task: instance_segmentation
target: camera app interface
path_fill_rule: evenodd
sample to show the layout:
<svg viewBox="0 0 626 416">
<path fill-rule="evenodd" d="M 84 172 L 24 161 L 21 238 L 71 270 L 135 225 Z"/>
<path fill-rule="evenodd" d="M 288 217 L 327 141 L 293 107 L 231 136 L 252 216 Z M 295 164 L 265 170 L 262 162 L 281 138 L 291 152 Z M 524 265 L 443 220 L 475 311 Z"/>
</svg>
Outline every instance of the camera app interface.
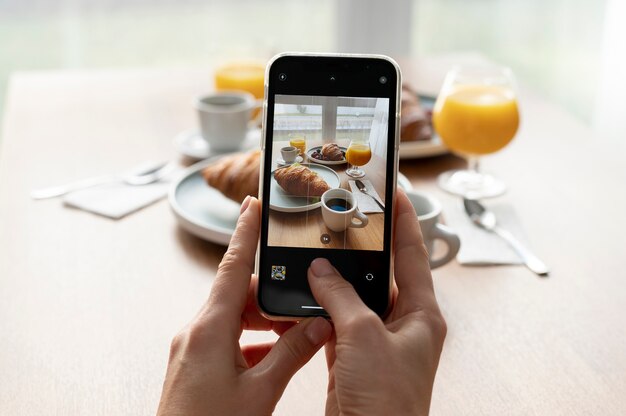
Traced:
<svg viewBox="0 0 626 416">
<path fill-rule="evenodd" d="M 386 173 L 388 136 L 389 98 L 285 95 L 276 95 L 274 108 L 269 220 L 268 229 L 268 246 L 280 247 L 348 249 L 383 251 Z M 275 274 L 280 278 L 282 270 L 277 269 Z"/>
</svg>

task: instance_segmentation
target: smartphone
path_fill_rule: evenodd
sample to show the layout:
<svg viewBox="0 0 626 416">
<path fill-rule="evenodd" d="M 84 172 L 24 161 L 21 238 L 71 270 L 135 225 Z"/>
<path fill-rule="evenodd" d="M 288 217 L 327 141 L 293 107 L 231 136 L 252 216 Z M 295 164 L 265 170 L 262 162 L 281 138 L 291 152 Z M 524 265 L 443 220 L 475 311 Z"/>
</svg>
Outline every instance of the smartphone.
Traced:
<svg viewBox="0 0 626 416">
<path fill-rule="evenodd" d="M 389 309 L 392 279 L 391 265 L 392 225 L 398 161 L 401 72 L 398 66 L 391 58 L 377 55 L 327 54 L 303 54 L 285 53 L 272 58 L 266 70 L 261 166 L 259 193 L 262 205 L 260 238 L 256 264 L 258 278 L 257 299 L 260 312 L 270 319 L 295 320 L 311 316 L 328 316 L 310 292 L 306 273 L 312 261 L 319 257 L 327 258 L 354 287 L 364 302 L 380 316 L 384 316 Z"/>
</svg>

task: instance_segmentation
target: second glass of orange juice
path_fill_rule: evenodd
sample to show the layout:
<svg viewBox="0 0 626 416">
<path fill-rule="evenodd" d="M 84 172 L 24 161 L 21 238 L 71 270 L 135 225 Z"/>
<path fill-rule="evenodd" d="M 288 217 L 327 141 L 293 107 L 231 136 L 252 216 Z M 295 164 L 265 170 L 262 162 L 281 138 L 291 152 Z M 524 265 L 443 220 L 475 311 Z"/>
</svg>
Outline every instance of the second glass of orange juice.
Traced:
<svg viewBox="0 0 626 416">
<path fill-rule="evenodd" d="M 519 123 L 519 115 L 512 74 L 508 68 L 494 67 L 482 68 L 458 68 L 451 71 L 447 76 L 434 108 L 433 115 L 433 124 L 442 141 L 451 151 L 467 158 L 469 166 L 467 170 L 450 171 L 442 174 L 439 179 L 440 186 L 445 190 L 469 198 L 475 199 L 500 195 L 506 190 L 505 184 L 492 176 L 479 172 L 478 160 L 481 155 L 493 153 L 505 147 L 515 136 Z"/>
<path fill-rule="evenodd" d="M 349 163 L 353 166 L 346 171 L 346 174 L 354 178 L 361 178 L 365 176 L 365 172 L 359 167 L 363 166 L 369 162 L 371 158 L 371 151 L 369 141 L 365 140 L 352 140 L 346 152 L 345 157 L 348 163 Z"/>
</svg>

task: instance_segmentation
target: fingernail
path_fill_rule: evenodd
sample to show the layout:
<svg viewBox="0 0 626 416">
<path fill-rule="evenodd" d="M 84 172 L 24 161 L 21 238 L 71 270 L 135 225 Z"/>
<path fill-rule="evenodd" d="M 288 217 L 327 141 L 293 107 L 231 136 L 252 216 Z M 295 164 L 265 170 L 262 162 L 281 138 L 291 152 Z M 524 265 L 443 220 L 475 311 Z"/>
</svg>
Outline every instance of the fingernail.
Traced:
<svg viewBox="0 0 626 416">
<path fill-rule="evenodd" d="M 335 272 L 334 268 L 327 259 L 323 258 L 318 258 L 313 260 L 310 266 L 312 272 L 314 276 L 318 277 L 325 276 L 331 274 Z"/>
<path fill-rule="evenodd" d="M 315 317 L 313 321 L 309 323 L 305 330 L 305 335 L 312 345 L 318 345 L 328 339 L 332 330 L 331 326 L 326 319 L 319 317 Z"/>
<path fill-rule="evenodd" d="M 242 203 L 241 207 L 240 208 L 240 214 L 243 214 L 249 205 L 251 200 L 251 199 L 250 195 L 247 195 Z"/>
</svg>

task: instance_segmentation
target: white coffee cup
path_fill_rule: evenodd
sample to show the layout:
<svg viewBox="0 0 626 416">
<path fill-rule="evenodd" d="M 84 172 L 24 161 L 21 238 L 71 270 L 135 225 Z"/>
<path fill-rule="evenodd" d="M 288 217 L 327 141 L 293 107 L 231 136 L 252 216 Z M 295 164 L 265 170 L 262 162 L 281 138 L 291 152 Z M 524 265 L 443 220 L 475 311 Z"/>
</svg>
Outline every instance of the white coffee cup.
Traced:
<svg viewBox="0 0 626 416">
<path fill-rule="evenodd" d="M 460 240 L 457 234 L 453 232 L 450 228 L 440 223 L 439 220 L 442 209 L 441 204 L 437 199 L 428 194 L 415 191 L 408 191 L 407 195 L 413 206 L 417 214 L 425 244 L 430 255 L 429 258 L 430 267 L 434 269 L 447 263 L 453 259 L 459 251 L 460 245 Z M 434 241 L 438 239 L 442 241 L 447 245 L 447 251 L 442 257 L 435 259 L 430 256 L 432 256 Z"/>
<path fill-rule="evenodd" d="M 336 232 L 341 232 L 350 227 L 359 228 L 365 227 L 368 223 L 368 218 L 358 210 L 356 199 L 350 191 L 340 188 L 327 190 L 321 197 L 321 207 L 323 220 L 328 228 Z M 347 206 L 344 204 L 332 205 L 333 200 L 338 200 L 347 202 Z M 343 209 L 338 210 L 339 206 Z"/>
<path fill-rule="evenodd" d="M 195 107 L 198 112 L 201 136 L 207 141 L 212 152 L 223 152 L 234 151 L 240 148 L 248 131 L 255 122 L 250 120 L 253 110 L 260 108 L 262 104 L 261 100 L 256 100 L 252 94 L 236 91 L 224 91 L 198 97 L 195 102 Z"/>
<path fill-rule="evenodd" d="M 292 146 L 289 146 L 281 148 L 281 153 L 283 160 L 287 163 L 294 163 L 299 153 L 299 149 L 295 147 Z"/>
</svg>

